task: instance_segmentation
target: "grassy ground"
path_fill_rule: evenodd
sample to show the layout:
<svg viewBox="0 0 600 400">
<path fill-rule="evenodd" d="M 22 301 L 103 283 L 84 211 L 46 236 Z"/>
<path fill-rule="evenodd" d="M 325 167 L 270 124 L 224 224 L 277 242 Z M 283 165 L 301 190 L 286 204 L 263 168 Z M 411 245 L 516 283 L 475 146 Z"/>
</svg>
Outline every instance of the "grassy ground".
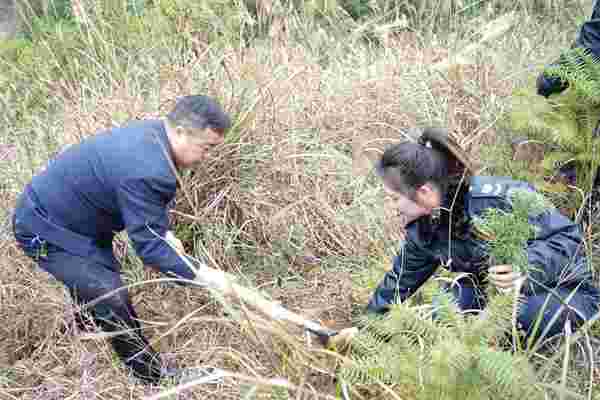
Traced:
<svg viewBox="0 0 600 400">
<path fill-rule="evenodd" d="M 202 92 L 218 97 L 235 118 L 236 125 L 221 153 L 202 169 L 185 178 L 187 196 L 180 194 L 174 218 L 175 229 L 190 254 L 211 257 L 215 263 L 288 307 L 334 327 L 347 327 L 390 262 L 402 233 L 401 217 L 385 206 L 381 186 L 371 173 L 371 163 L 383 146 L 406 136 L 409 127 L 420 125 L 447 125 L 475 157 L 482 145 L 495 143 L 508 135 L 498 125 L 514 88 L 530 85 L 543 64 L 551 61 L 572 42 L 580 18 L 589 14 L 589 5 L 537 15 L 517 11 L 510 29 L 472 52 L 468 66 L 449 70 L 436 67 L 480 39 L 493 15 L 457 16 L 449 31 L 432 32 L 426 21 L 402 31 L 377 23 L 377 15 L 359 24 L 348 20 L 291 16 L 277 22 L 284 27 L 240 46 L 238 30 L 211 37 L 185 37 L 185 17 L 149 23 L 130 18 L 124 33 L 120 25 L 105 26 L 100 19 L 84 39 L 65 36 L 61 41 L 43 36 L 46 60 L 39 49 L 17 48 L 15 61 L 3 63 L 9 88 L 2 93 L 6 112 L 0 139 L 0 193 L 2 224 L 0 255 L 0 399 L 127 399 L 162 393 L 170 387 L 146 388 L 132 383 L 104 340 L 95 336 L 81 336 L 72 326 L 70 302 L 60 286 L 17 251 L 9 231 L 8 216 L 20 189 L 45 162 L 64 147 L 101 129 L 130 120 L 163 115 L 180 95 Z M 168 361 L 183 365 L 211 365 L 241 374 L 217 384 L 196 386 L 170 398 L 288 398 L 288 394 L 273 389 L 267 378 L 281 378 L 305 391 L 306 398 L 336 397 L 335 370 L 340 361 L 313 344 L 309 346 L 299 332 L 259 319 L 249 319 L 244 310 L 233 313 L 202 291 L 148 283 L 131 290 L 133 301 L 151 337 Z M 140 283 L 158 276 L 144 269 L 122 235 L 114 245 L 128 283 Z M 235 13 L 200 21 L 214 27 L 225 20 L 227 29 L 249 30 L 248 15 Z M 569 385 L 578 393 L 586 393 L 590 375 L 589 368 L 582 379 Z M 425 288 L 426 300 L 436 286 L 432 283 Z M 592 247 L 600 243 L 591 233 Z"/>
</svg>

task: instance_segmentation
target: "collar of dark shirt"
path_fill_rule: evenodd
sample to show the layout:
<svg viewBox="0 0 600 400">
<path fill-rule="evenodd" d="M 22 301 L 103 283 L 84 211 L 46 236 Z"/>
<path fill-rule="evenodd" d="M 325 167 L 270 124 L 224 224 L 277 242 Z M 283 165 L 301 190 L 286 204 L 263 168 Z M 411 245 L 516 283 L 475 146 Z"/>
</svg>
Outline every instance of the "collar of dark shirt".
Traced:
<svg viewBox="0 0 600 400">
<path fill-rule="evenodd" d="M 168 161 L 173 172 L 175 176 L 179 175 L 180 176 L 182 172 L 180 168 L 176 164 L 173 149 L 171 144 L 168 138 L 168 135 L 163 121 L 161 119 L 160 124 L 160 129 L 158 129 L 158 133 L 157 138 L 162 151 L 166 154 Z M 180 188 L 180 184 L 179 179 L 176 179 L 177 188 Z"/>
</svg>

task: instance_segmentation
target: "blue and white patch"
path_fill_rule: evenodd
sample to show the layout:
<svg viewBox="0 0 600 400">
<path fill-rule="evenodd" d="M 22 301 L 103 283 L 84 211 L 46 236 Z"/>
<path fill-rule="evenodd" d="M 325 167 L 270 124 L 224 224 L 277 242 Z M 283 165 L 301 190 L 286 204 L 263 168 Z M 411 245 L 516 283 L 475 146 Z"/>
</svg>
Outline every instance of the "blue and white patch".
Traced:
<svg viewBox="0 0 600 400">
<path fill-rule="evenodd" d="M 509 197 L 513 194 L 515 190 L 521 189 L 534 190 L 529 183 L 517 181 L 504 177 L 492 177 L 476 176 L 478 177 L 473 177 L 469 191 L 471 195 L 477 197 L 481 196 L 486 197 Z"/>
</svg>

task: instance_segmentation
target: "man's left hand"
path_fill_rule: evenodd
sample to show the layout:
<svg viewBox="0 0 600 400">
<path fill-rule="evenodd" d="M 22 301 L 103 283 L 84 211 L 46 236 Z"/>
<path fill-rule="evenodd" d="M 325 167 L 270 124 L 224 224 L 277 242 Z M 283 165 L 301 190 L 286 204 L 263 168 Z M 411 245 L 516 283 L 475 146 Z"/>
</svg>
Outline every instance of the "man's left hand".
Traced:
<svg viewBox="0 0 600 400">
<path fill-rule="evenodd" d="M 506 290 L 511 289 L 517 286 L 525 277 L 523 274 L 513 271 L 512 265 L 498 265 L 490 267 L 488 270 L 489 276 L 489 282 L 496 286 L 498 288 L 502 290 Z"/>
</svg>

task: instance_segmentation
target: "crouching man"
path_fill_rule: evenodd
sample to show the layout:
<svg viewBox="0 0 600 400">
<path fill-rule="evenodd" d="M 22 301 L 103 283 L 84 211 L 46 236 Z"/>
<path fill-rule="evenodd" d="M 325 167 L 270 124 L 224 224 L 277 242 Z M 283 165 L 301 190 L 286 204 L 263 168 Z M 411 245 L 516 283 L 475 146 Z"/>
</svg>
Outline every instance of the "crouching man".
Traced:
<svg viewBox="0 0 600 400">
<path fill-rule="evenodd" d="M 168 233 L 168 207 L 174 199 L 178 185 L 175 173 L 201 165 L 211 150 L 223 143 L 225 133 L 231 126 L 230 118 L 216 101 L 206 96 L 188 96 L 180 99 L 166 118 L 132 122 L 121 127 L 100 132 L 67 149 L 50 161 L 46 169 L 34 176 L 20 195 L 13 217 L 13 231 L 19 247 L 43 269 L 65 285 L 76 303 L 86 304 L 123 286 L 120 274 L 120 266 L 113 253 L 112 244 L 115 233 L 125 230 L 144 264 L 172 277 L 194 280 L 195 275 L 163 239 Z M 116 333 L 109 339 L 115 351 L 136 377 L 147 383 L 156 383 L 165 376 L 181 376 L 182 370 L 161 370 L 161 359 L 143 335 L 127 291 L 123 289 L 95 302 L 88 313 L 104 331 Z"/>
</svg>

